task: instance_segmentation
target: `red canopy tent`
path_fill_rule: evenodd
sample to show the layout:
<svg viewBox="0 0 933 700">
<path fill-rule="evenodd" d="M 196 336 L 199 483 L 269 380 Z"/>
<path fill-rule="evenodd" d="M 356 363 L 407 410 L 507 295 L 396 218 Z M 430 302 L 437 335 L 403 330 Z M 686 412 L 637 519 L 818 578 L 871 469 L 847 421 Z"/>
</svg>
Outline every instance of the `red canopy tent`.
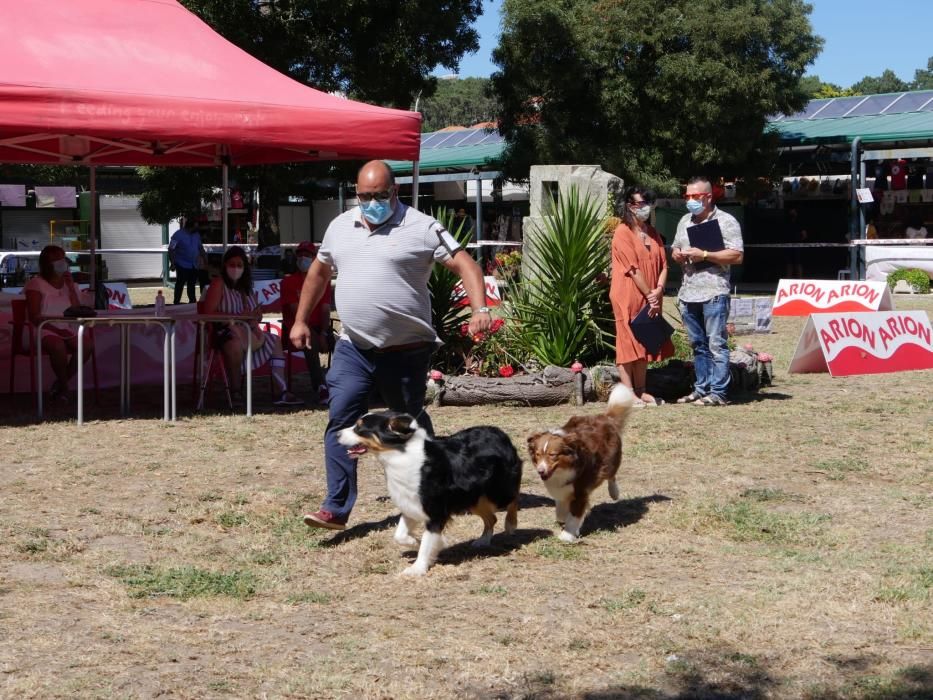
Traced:
<svg viewBox="0 0 933 700">
<path fill-rule="evenodd" d="M 3 11 L 3 40 L 0 44 L 0 162 L 129 165 L 218 165 L 320 160 L 382 158 L 418 160 L 420 140 L 420 114 L 372 106 L 317 91 L 288 78 L 234 46 L 174 0 L 31 0 L 12 4 Z"/>
<path fill-rule="evenodd" d="M 29 0 L 3 8 L 4 37 L 0 44 L 0 162 L 82 164 L 91 166 L 91 190 L 95 188 L 95 165 L 222 165 L 225 192 L 229 165 L 318 160 L 386 158 L 418 161 L 421 117 L 418 113 L 373 106 L 314 90 L 272 69 L 224 39 L 175 0 Z M 95 276 L 94 236 L 91 236 L 91 279 Z M 96 211 L 92 206 L 91 231 L 96 229 Z M 227 241 L 225 210 L 223 240 Z"/>
</svg>

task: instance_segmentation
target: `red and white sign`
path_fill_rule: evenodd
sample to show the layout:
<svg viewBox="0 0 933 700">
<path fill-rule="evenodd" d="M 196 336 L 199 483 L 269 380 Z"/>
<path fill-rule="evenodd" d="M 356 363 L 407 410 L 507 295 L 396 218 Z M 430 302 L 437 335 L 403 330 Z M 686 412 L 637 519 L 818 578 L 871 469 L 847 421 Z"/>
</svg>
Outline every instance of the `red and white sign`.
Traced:
<svg viewBox="0 0 933 700">
<path fill-rule="evenodd" d="M 126 283 L 118 283 L 104 282 L 108 298 L 108 308 L 112 310 L 115 309 L 132 309 L 132 305 Z"/>
<path fill-rule="evenodd" d="M 264 307 L 275 307 L 279 300 L 281 295 L 281 279 L 269 280 L 254 281 L 253 286 L 253 290 L 260 305 Z"/>
<path fill-rule="evenodd" d="M 501 302 L 501 297 L 497 278 L 494 276 L 484 276 L 485 293 L 486 297 L 485 305 L 490 307 L 499 305 Z M 465 306 L 469 304 L 462 282 L 458 282 L 453 291 L 453 297 L 460 300 L 458 306 Z"/>
<path fill-rule="evenodd" d="M 810 316 L 803 330 L 788 371 L 792 373 L 829 372 L 833 377 L 929 369 L 933 369 L 933 333 L 926 311 L 911 310 L 833 314 L 814 314 Z"/>
<path fill-rule="evenodd" d="M 103 282 L 105 287 L 108 299 L 108 310 L 123 309 L 133 309 L 128 289 L 126 284 L 121 282 Z M 77 285 L 82 292 L 87 292 L 89 285 L 84 283 Z M 89 305 L 93 305 L 93 299 L 87 299 Z"/>
<path fill-rule="evenodd" d="M 884 282 L 869 281 L 801 280 L 783 280 L 779 281 L 772 312 L 772 316 L 804 316 L 816 313 L 834 313 L 889 310 L 894 309 L 890 291 Z"/>
</svg>

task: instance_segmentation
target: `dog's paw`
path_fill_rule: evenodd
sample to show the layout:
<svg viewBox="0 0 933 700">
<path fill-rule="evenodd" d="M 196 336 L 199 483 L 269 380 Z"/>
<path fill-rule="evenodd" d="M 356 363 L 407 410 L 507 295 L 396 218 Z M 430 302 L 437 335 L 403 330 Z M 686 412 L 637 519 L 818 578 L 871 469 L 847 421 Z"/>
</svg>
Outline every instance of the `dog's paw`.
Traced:
<svg viewBox="0 0 933 700">
<path fill-rule="evenodd" d="M 408 567 L 401 572 L 401 576 L 413 577 L 417 577 L 424 576 L 427 572 L 427 568 L 421 566 L 416 563 Z"/>
<path fill-rule="evenodd" d="M 402 536 L 395 536 L 394 539 L 396 543 L 402 546 L 412 546 L 416 545 L 420 542 L 416 537 L 409 535 Z"/>
<path fill-rule="evenodd" d="M 558 537 L 562 541 L 566 543 L 574 543 L 578 541 L 578 537 L 571 533 L 566 530 L 562 530 Z"/>
</svg>

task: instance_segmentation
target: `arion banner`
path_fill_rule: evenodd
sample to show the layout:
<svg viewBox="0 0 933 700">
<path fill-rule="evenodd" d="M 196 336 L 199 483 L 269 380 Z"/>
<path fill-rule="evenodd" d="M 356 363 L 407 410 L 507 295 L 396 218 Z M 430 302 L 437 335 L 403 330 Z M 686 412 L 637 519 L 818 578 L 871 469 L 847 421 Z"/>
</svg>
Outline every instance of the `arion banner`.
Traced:
<svg viewBox="0 0 933 700">
<path fill-rule="evenodd" d="M 788 373 L 829 372 L 833 377 L 929 369 L 933 369 L 933 333 L 926 311 L 909 310 L 811 315 L 805 325 L 789 368 Z"/>
<path fill-rule="evenodd" d="M 803 316 L 820 313 L 835 313 L 890 310 L 894 308 L 890 291 L 884 282 L 867 281 L 805 280 L 787 280 L 783 279 L 779 281 L 772 312 L 772 316 Z"/>
</svg>

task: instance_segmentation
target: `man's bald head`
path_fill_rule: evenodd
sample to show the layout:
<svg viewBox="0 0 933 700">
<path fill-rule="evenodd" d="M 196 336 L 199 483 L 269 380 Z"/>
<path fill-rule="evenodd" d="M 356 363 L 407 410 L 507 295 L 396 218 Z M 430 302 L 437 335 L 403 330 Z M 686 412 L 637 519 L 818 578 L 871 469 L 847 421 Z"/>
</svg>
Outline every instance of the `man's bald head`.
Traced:
<svg viewBox="0 0 933 700">
<path fill-rule="evenodd" d="M 357 180 L 357 189 L 370 192 L 385 191 L 394 186 L 395 182 L 393 173 L 390 167 L 382 160 L 374 160 L 368 162 L 362 166 L 358 173 Z"/>
</svg>

